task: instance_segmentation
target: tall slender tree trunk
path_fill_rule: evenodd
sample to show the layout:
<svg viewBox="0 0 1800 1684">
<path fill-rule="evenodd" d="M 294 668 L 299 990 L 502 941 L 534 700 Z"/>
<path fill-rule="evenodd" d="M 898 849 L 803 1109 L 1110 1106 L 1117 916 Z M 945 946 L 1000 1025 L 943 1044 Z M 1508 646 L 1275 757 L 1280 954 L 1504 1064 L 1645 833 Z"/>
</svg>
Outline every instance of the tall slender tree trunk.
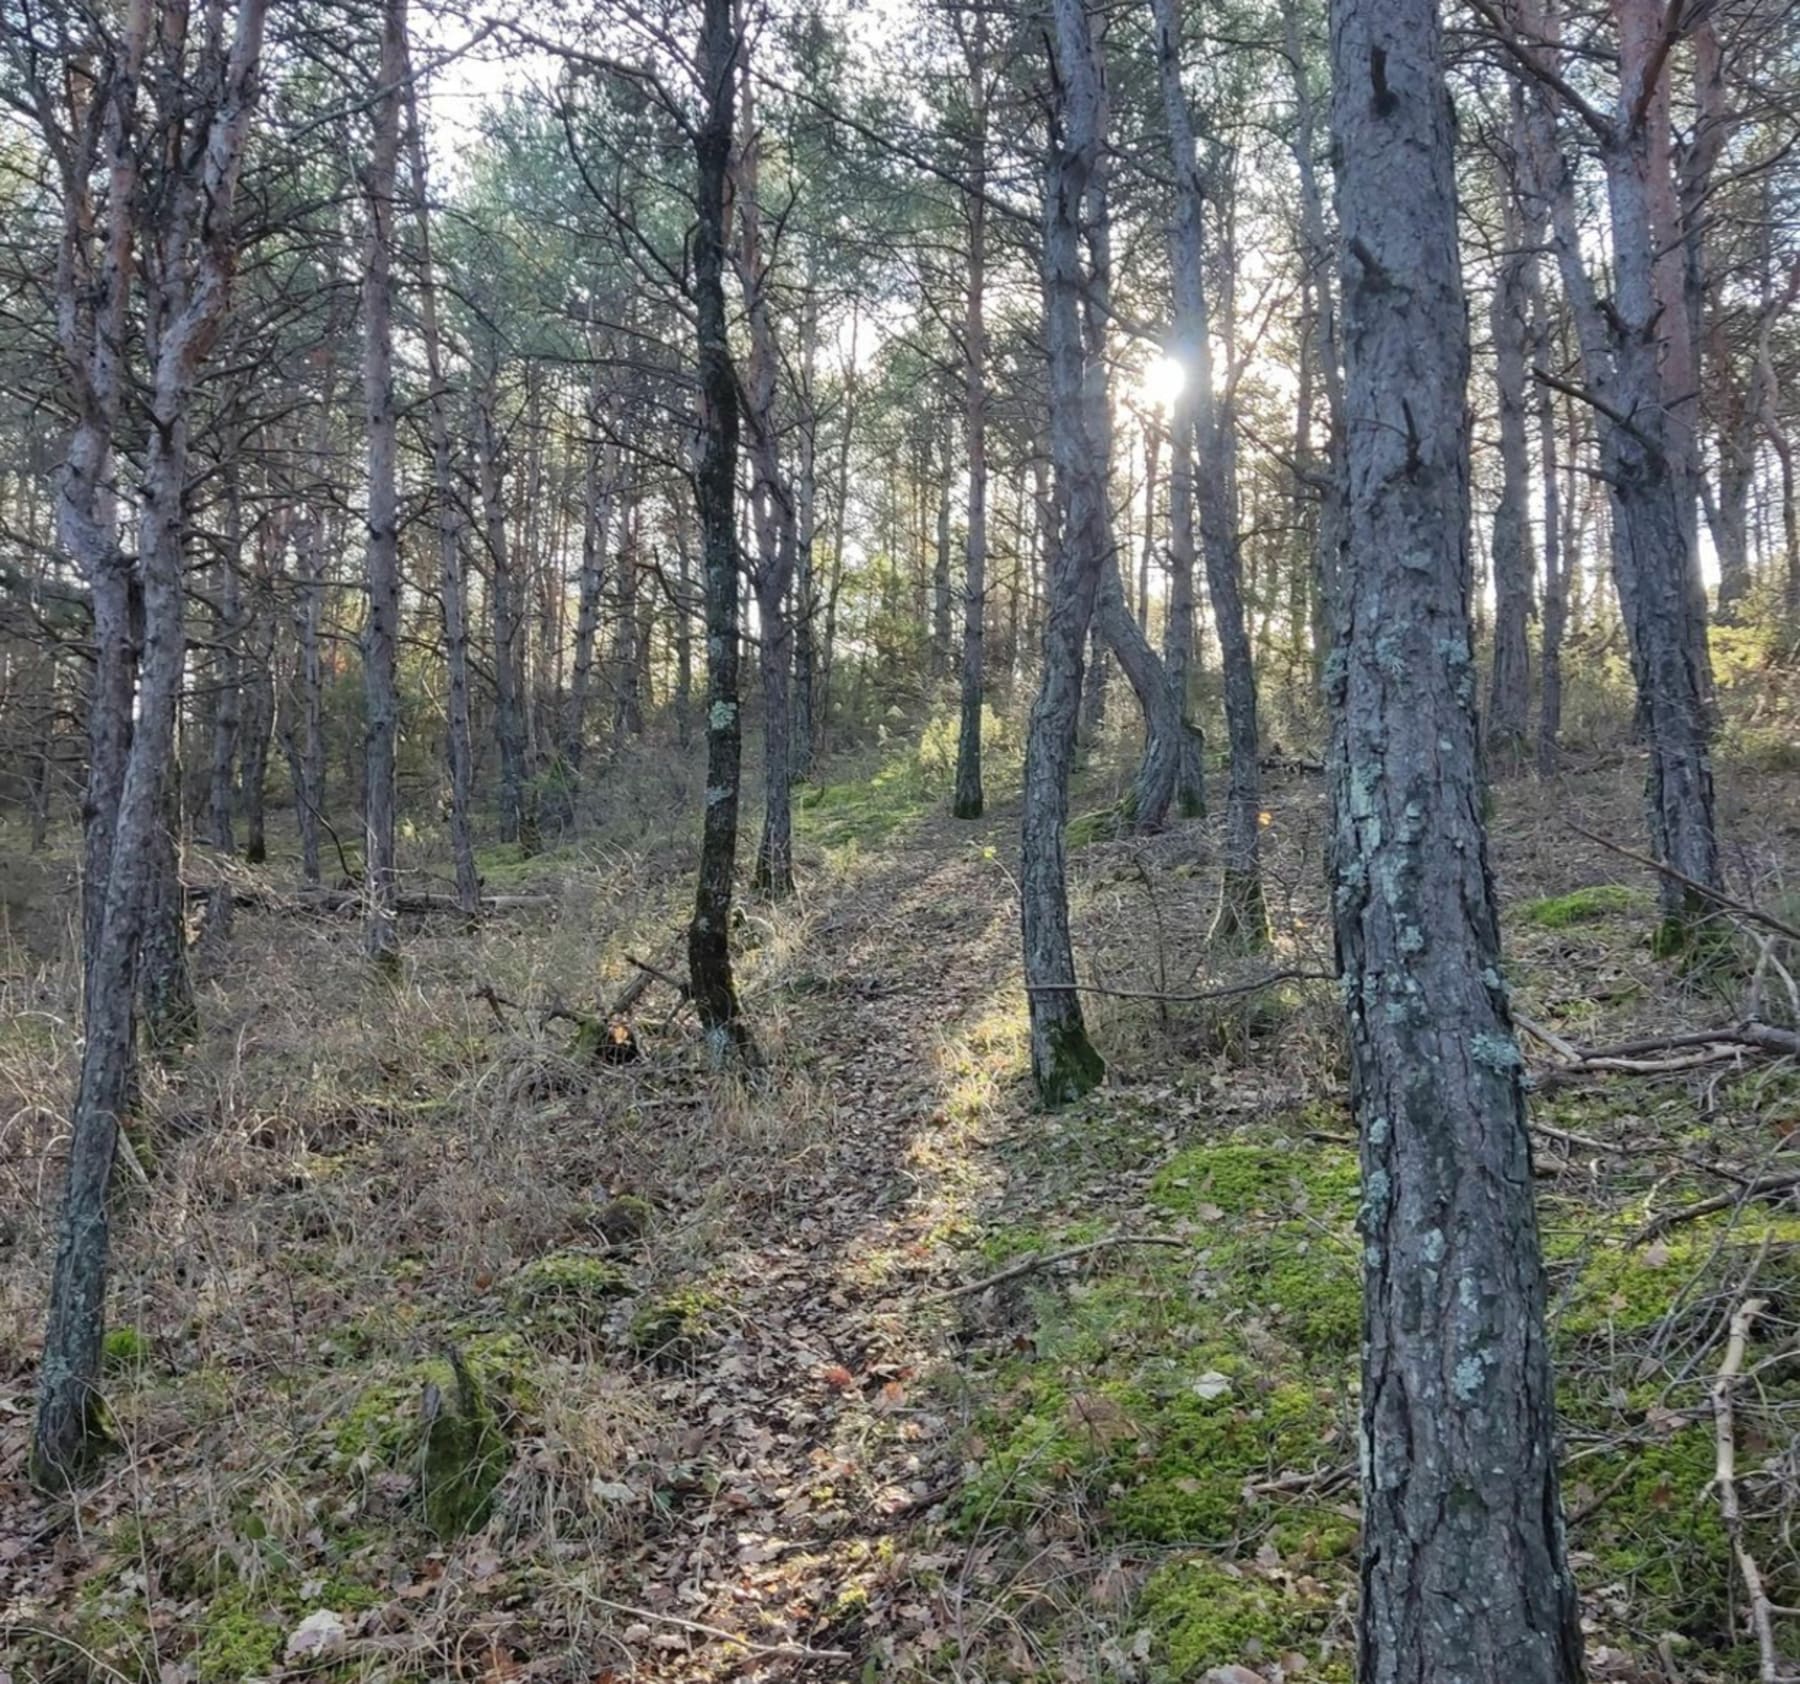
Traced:
<svg viewBox="0 0 1800 1684">
<path fill-rule="evenodd" d="M 1533 573 L 1528 508 L 1530 490 L 1526 387 L 1531 267 L 1540 235 L 1522 212 L 1517 184 L 1503 178 L 1498 185 L 1503 207 L 1503 248 L 1491 303 L 1490 322 L 1495 354 L 1495 373 L 1502 482 L 1493 520 L 1491 556 L 1495 601 L 1493 656 L 1485 731 L 1490 767 L 1501 774 L 1522 769 L 1526 751 L 1530 696 L 1529 631 Z M 1529 155 L 1523 140 L 1523 89 L 1513 87 L 1515 159 Z"/>
<path fill-rule="evenodd" d="M 802 320 L 801 409 L 797 431 L 799 457 L 796 476 L 796 550 L 793 586 L 794 606 L 794 636 L 792 738 L 789 753 L 790 782 L 803 782 L 813 771 L 816 729 L 814 716 L 817 675 L 817 616 L 820 606 L 815 563 L 818 506 L 817 463 L 817 406 L 818 296 L 816 276 L 809 270 Z"/>
<path fill-rule="evenodd" d="M 414 88 L 409 79 L 405 87 L 409 164 L 412 180 L 420 294 L 420 322 L 429 382 L 427 402 L 446 678 L 446 756 L 450 781 L 449 826 L 458 909 L 465 922 L 473 923 L 479 914 L 479 885 L 472 834 L 473 746 L 462 506 L 455 480 L 450 431 L 449 390 L 444 371 L 431 238 L 425 155 Z"/>
<path fill-rule="evenodd" d="M 396 829 L 396 752 L 398 725 L 396 674 L 399 610 L 398 418 L 394 391 L 392 330 L 394 225 L 406 42 L 405 0 L 385 0 L 377 91 L 371 105 L 374 139 L 364 185 L 369 224 L 363 290 L 364 330 L 364 394 L 368 457 L 367 617 L 363 637 L 363 664 L 366 696 L 365 755 L 364 944 L 368 958 L 384 971 L 398 968 Z"/>
<path fill-rule="evenodd" d="M 732 19 L 732 0 L 705 0 L 698 61 L 705 111 L 696 135 L 697 218 L 694 248 L 694 295 L 699 363 L 701 445 L 695 480 L 702 545 L 707 634 L 708 764 L 700 867 L 688 942 L 690 985 L 710 1054 L 717 1064 L 754 1055 L 740 1012 L 730 955 L 730 928 L 741 771 L 737 541 L 735 511 L 739 419 L 737 374 L 733 367 L 723 281 L 726 240 L 726 182 L 730 164 L 738 42 Z"/>
<path fill-rule="evenodd" d="M 1064 516 L 1049 568 L 1040 690 L 1032 711 L 1026 751 L 1020 887 L 1024 968 L 1028 1000 L 1032 1072 L 1039 1099 L 1046 1107 L 1066 1103 L 1095 1087 L 1104 1076 L 1105 1064 L 1087 1037 L 1075 981 L 1068 913 L 1065 847 L 1068 789 L 1082 689 L 1082 653 L 1111 541 L 1107 522 L 1104 441 L 1091 432 L 1096 416 L 1104 423 L 1106 368 L 1085 355 L 1080 225 L 1090 186 L 1100 163 L 1106 124 L 1104 80 L 1084 0 L 1053 0 L 1054 63 L 1060 97 L 1052 119 L 1045 201 L 1043 270 L 1046 306 L 1052 445 Z"/>
<path fill-rule="evenodd" d="M 984 5 L 973 8 L 971 33 L 965 43 L 970 106 L 970 132 L 964 212 L 968 234 L 963 336 L 964 378 L 964 441 L 968 480 L 963 592 L 963 620 L 960 657 L 958 750 L 951 806 L 953 816 L 966 820 L 980 818 L 984 809 L 982 734 L 985 669 L 988 527 L 986 270 L 987 258 L 988 13 Z"/>
<path fill-rule="evenodd" d="M 1539 778 L 1553 778 L 1559 767 L 1562 702 L 1562 653 L 1567 607 L 1567 579 L 1562 538 L 1560 446 L 1553 389 L 1540 381 L 1536 405 L 1541 489 L 1543 577 L 1540 629 L 1540 695 L 1536 761 Z M 1539 271 L 1534 269 L 1532 281 L 1535 353 L 1540 367 L 1550 367 L 1557 340 L 1555 319 Z"/>
<path fill-rule="evenodd" d="M 504 487 L 505 472 L 497 416 L 498 362 L 491 362 L 476 404 L 476 444 L 478 480 L 489 569 L 489 593 L 494 647 L 495 729 L 499 752 L 501 784 L 500 839 L 529 851 L 534 848 L 533 825 L 527 808 L 522 646 L 515 571 L 509 544 Z"/>
<path fill-rule="evenodd" d="M 1519 1052 L 1509 1018 L 1483 824 L 1470 618 L 1466 315 L 1457 241 L 1453 125 L 1436 0 L 1334 0 L 1331 23 L 1347 406 L 1349 489 L 1341 644 L 1330 684 L 1336 929 L 1362 1156 L 1364 1261 L 1362 1592 L 1357 1675 L 1366 1684 L 1578 1684 L 1583 1668 L 1577 1601 L 1563 1546 L 1555 1451 L 1555 1409 Z"/>
<path fill-rule="evenodd" d="M 793 890 L 790 754 L 793 629 L 787 601 L 797 559 L 795 492 L 782 468 L 777 417 L 779 354 L 770 302 L 771 260 L 765 256 L 760 197 L 760 156 L 748 62 L 740 64 L 745 141 L 739 153 L 736 183 L 741 242 L 739 262 L 749 325 L 750 354 L 745 372 L 746 412 L 750 423 L 752 476 L 751 505 L 758 560 L 751 577 L 759 618 L 759 663 L 764 715 L 764 814 L 753 874 L 754 887 L 774 898 L 785 896 Z"/>
<path fill-rule="evenodd" d="M 1235 454 L 1213 385 L 1209 300 L 1204 273 L 1205 188 L 1180 71 L 1179 10 L 1174 0 L 1154 0 L 1159 78 L 1176 179 L 1176 199 L 1172 241 L 1178 341 L 1193 390 L 1191 409 L 1197 468 L 1195 492 L 1201 546 L 1220 649 L 1227 718 L 1228 780 L 1220 903 L 1212 937 L 1233 946 L 1252 948 L 1267 944 L 1268 930 L 1260 862 L 1260 736 L 1253 652 L 1243 603 L 1242 554 L 1236 531 Z"/>
<path fill-rule="evenodd" d="M 225 526 L 219 570 L 215 628 L 214 697 L 210 774 L 208 785 L 208 842 L 226 855 L 236 851 L 233 830 L 233 776 L 242 712 L 242 665 L 240 641 L 243 631 L 241 574 L 243 538 L 242 500 L 235 440 L 226 444 L 226 459 L 222 467 L 225 502 Z"/>
<path fill-rule="evenodd" d="M 937 488 L 932 584 L 930 667 L 933 678 L 943 678 L 950 668 L 952 588 L 951 583 L 951 493 L 953 470 L 950 436 L 947 428 L 942 441 Z"/>
</svg>

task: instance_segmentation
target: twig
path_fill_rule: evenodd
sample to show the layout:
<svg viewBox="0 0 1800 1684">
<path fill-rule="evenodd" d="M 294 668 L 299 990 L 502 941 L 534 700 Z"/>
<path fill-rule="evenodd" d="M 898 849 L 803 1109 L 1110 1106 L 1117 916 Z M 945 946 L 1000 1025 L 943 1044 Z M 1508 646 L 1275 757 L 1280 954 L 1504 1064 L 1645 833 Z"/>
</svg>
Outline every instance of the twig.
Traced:
<svg viewBox="0 0 1800 1684">
<path fill-rule="evenodd" d="M 922 1303 L 935 1304 L 983 1291 L 991 1287 L 1042 1269 L 1116 1246 L 1145 1245 L 1184 1247 L 1190 1242 L 1177 1236 L 1142 1234 L 1117 1234 L 1058 1251 L 1034 1253 L 989 1276 L 957 1286 L 927 1297 Z"/>
<path fill-rule="evenodd" d="M 624 957 L 626 962 L 653 979 L 661 982 L 673 989 L 685 1000 L 691 993 L 691 987 L 688 982 L 627 953 Z"/>
<path fill-rule="evenodd" d="M 1750 1330 L 1767 1301 L 1751 1297 L 1742 1302 L 1731 1316 L 1726 1350 L 1712 1388 L 1716 1447 L 1714 1483 L 1718 1490 L 1721 1515 L 1749 1601 L 1750 1622 L 1758 1643 L 1760 1684 L 1781 1684 L 1780 1659 L 1775 1640 L 1772 1607 L 1758 1566 L 1745 1541 L 1735 1475 L 1735 1428 L 1732 1393 L 1743 1363 Z"/>
<path fill-rule="evenodd" d="M 587 1599 L 598 1605 L 635 1618 L 658 1623 L 730 1643 L 749 1656 L 771 1658 L 851 1660 L 850 1652 L 838 1649 L 816 1649 L 803 1644 L 757 1644 L 738 1634 L 700 1622 L 618 1602 L 601 1596 L 592 1596 Z"/>
</svg>

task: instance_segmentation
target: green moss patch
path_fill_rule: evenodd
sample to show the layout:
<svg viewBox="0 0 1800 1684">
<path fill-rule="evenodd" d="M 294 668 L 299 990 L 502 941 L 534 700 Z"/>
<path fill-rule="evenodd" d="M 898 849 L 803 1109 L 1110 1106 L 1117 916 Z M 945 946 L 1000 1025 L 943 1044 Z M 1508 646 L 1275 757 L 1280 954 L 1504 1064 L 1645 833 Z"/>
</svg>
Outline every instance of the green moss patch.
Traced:
<svg viewBox="0 0 1800 1684">
<path fill-rule="evenodd" d="M 1632 889 L 1619 884 L 1604 884 L 1580 888 L 1561 896 L 1543 898 L 1527 903 L 1522 909 L 1522 916 L 1529 922 L 1545 929 L 1560 929 L 1632 910 L 1638 898 Z"/>
<path fill-rule="evenodd" d="M 1322 1641 L 1335 1620 L 1335 1608 L 1316 1585 L 1307 1590 L 1216 1558 L 1199 1556 L 1182 1558 L 1158 1570 L 1146 1584 L 1138 1607 L 1157 1644 L 1157 1678 L 1170 1681 L 1197 1680 L 1215 1668 L 1242 1666 L 1255 1670 L 1292 1653 L 1305 1656 L 1307 1664 L 1301 1676 L 1328 1684 L 1346 1684 L 1352 1673 L 1345 1648 Z"/>
</svg>

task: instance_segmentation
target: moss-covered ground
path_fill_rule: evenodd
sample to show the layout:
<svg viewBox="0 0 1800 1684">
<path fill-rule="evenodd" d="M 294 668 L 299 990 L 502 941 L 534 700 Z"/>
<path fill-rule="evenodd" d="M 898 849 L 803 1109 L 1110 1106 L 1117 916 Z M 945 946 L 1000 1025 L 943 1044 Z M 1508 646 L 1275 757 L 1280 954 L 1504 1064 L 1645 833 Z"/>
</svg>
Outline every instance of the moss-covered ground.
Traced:
<svg viewBox="0 0 1800 1684">
<path fill-rule="evenodd" d="M 783 906 L 740 902 L 738 975 L 766 1062 L 754 1079 L 714 1075 L 672 990 L 654 987 L 632 1018 L 641 1058 L 613 1068 L 569 1058 L 566 1010 L 599 1017 L 634 973 L 624 955 L 678 965 L 692 840 L 660 830 L 672 798 L 622 779 L 604 827 L 482 856 L 488 886 L 535 897 L 472 934 L 427 919 L 405 930 L 402 987 L 362 981 L 347 928 L 249 912 L 201 982 L 203 1039 L 179 1067 L 150 1070 L 135 1138 L 151 1185 L 122 1178 L 103 1390 L 118 1451 L 77 1509 L 32 1498 L 20 1478 L 43 1275 L 53 1234 L 56 1119 L 76 1053 L 67 958 L 0 985 L 0 1167 L 14 1196 L 0 1204 L 0 1671 L 37 1684 L 216 1684 L 282 1676 L 287 1639 L 309 1614 L 334 1613 L 346 1645 L 303 1673 L 335 1684 L 550 1679 L 1197 1684 L 1216 1668 L 1348 1684 L 1358 1575 L 1358 1172 L 1322 893 L 1320 781 L 1300 772 L 1268 780 L 1271 954 L 1214 952 L 1216 820 L 1130 840 L 1095 834 L 1070 867 L 1087 1027 L 1107 1077 L 1048 1116 L 1033 1107 L 1015 951 L 1016 724 L 993 720 L 987 818 L 960 824 L 943 813 L 955 736 L 944 708 L 795 793 L 802 894 Z M 1789 1064 L 1749 1060 L 1563 1082 L 1536 1096 L 1538 1197 L 1563 1427 L 1564 1492 L 1595 1677 L 1730 1684 L 1758 1673 L 1718 1503 L 1711 1393 L 1729 1313 L 1748 1294 L 1763 1298 L 1736 1401 L 1745 1534 L 1782 1609 L 1800 1603 L 1794 1465 L 1800 1218 L 1781 1198 L 1736 1198 L 1744 1180 L 1791 1167 L 1800 1081 Z M 1654 885 L 1555 823 L 1568 791 L 1514 784 L 1495 792 L 1494 855 L 1515 1004 L 1553 1037 L 1590 1046 L 1732 1018 L 1751 968 L 1657 959 Z M 1786 846 L 1762 762 L 1721 776 L 1725 820 L 1751 857 L 1778 861 Z M 1631 837 L 1639 791 L 1627 773 L 1583 775 L 1587 827 Z M 1129 751 L 1092 756 L 1072 810 L 1106 812 L 1129 782 Z M 1785 986 L 1764 966 L 1764 1010 L 1780 1016 Z M 1723 1191 L 1723 1208 L 1656 1226 Z"/>
</svg>

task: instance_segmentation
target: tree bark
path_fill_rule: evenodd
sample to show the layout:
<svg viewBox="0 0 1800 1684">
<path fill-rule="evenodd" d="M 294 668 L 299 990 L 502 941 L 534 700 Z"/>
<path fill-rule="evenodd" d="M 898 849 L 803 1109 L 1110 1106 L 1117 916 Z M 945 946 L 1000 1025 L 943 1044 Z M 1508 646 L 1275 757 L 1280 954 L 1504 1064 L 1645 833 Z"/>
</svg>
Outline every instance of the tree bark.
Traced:
<svg viewBox="0 0 1800 1684">
<path fill-rule="evenodd" d="M 1020 890 L 1024 968 L 1028 997 L 1032 1073 L 1041 1104 L 1057 1107 L 1094 1088 L 1104 1076 L 1105 1064 L 1088 1039 L 1074 982 L 1074 960 L 1068 920 L 1065 845 L 1069 777 L 1082 692 L 1082 653 L 1111 541 L 1107 527 L 1103 440 L 1091 430 L 1106 408 L 1106 368 L 1086 355 L 1082 316 L 1083 277 L 1080 253 L 1081 214 L 1100 163 L 1106 122 L 1104 82 L 1084 0 L 1052 0 L 1053 52 L 1059 97 L 1052 120 L 1045 202 L 1043 255 L 1052 445 L 1064 519 L 1049 569 L 1040 689 L 1032 711 L 1026 753 Z"/>
<path fill-rule="evenodd" d="M 739 266 L 749 328 L 750 352 L 745 374 L 745 410 L 750 429 L 752 519 L 756 536 L 757 562 L 751 577 L 759 617 L 759 663 L 764 715 L 764 818 L 753 871 L 754 887 L 775 899 L 793 891 L 790 755 L 793 628 L 787 601 L 796 563 L 797 540 L 794 490 L 782 468 L 777 417 L 779 357 L 769 296 L 772 261 L 765 256 L 760 198 L 760 149 L 747 56 L 739 63 L 745 139 L 739 154 L 735 184 L 740 233 Z"/>
<path fill-rule="evenodd" d="M 394 971 L 399 963 L 398 927 L 393 903 L 397 892 L 395 779 L 398 714 L 396 679 L 399 603 L 398 418 L 394 391 L 392 330 L 394 225 L 406 42 L 405 0 L 384 0 L 376 92 L 371 104 L 373 143 L 364 183 L 368 228 L 363 288 L 365 417 L 367 433 L 368 496 L 366 564 L 367 615 L 363 637 L 363 665 L 366 697 L 364 807 L 364 944 L 367 957 L 380 969 Z"/>
<path fill-rule="evenodd" d="M 1482 815 L 1470 618 L 1466 315 L 1457 244 L 1453 125 L 1436 0 L 1334 0 L 1331 26 L 1347 405 L 1349 489 L 1342 642 L 1332 668 L 1335 913 L 1364 1186 L 1363 1552 L 1357 1676 L 1367 1684 L 1576 1684 L 1583 1673 L 1575 1586 L 1564 1558 L 1556 1471 L 1554 1398 L 1519 1054 L 1508 1015 Z"/>
<path fill-rule="evenodd" d="M 405 87 L 408 150 L 418 251 L 420 324 L 429 384 L 427 406 L 446 676 L 446 756 L 450 782 L 449 827 L 458 907 L 465 920 L 473 925 L 479 914 L 480 885 L 475 863 L 472 827 L 473 753 L 462 505 L 455 482 L 449 418 L 449 389 L 444 370 L 431 237 L 425 154 L 414 87 L 409 79 Z"/>
<path fill-rule="evenodd" d="M 984 807 L 982 736 L 985 666 L 988 518 L 986 271 L 987 267 L 988 15 L 985 5 L 973 7 L 972 30 L 964 42 L 970 105 L 970 137 L 965 168 L 969 179 L 963 206 L 967 229 L 967 267 L 963 329 L 964 437 L 968 485 L 959 684 L 958 748 L 952 799 L 952 816 L 966 821 L 981 817 Z"/>
<path fill-rule="evenodd" d="M 1522 208 L 1517 184 L 1504 178 L 1497 184 L 1503 207 L 1503 247 L 1491 303 L 1490 323 L 1495 355 L 1495 374 L 1502 481 L 1492 527 L 1491 562 L 1495 599 L 1493 654 L 1485 735 L 1490 765 L 1499 774 L 1520 770 L 1526 753 L 1530 695 L 1528 624 L 1530 616 L 1533 572 L 1528 514 L 1529 470 L 1526 387 L 1530 274 L 1541 235 Z M 1523 161 L 1530 153 L 1523 143 L 1523 90 L 1514 86 L 1513 157 Z"/>
<path fill-rule="evenodd" d="M 189 401 L 196 374 L 219 330 L 228 303 L 236 180 L 253 105 L 266 0 L 241 0 L 232 34 L 202 41 L 201 101 L 190 101 L 181 72 L 186 43 L 178 26 L 163 32 L 157 47 L 176 59 L 167 82 L 195 141 L 169 157 L 159 208 L 157 280 L 145 286 L 150 420 L 144 466 L 138 553 L 144 629 L 135 718 L 120 787 L 97 944 L 90 952 L 87 1012 L 43 1350 L 31 1463 L 32 1478 L 50 1490 L 70 1487 L 99 1447 L 103 1432 L 93 1393 L 99 1378 L 109 1251 L 108 1190 L 120 1123 L 129 1104 L 135 959 L 152 889 L 151 857 L 172 763 L 184 664 L 182 495 L 186 482 Z M 129 195 L 112 209 L 107 266 L 118 291 L 101 295 L 102 320 L 124 320 L 137 206 Z M 132 101 L 150 22 L 149 0 L 134 0 L 126 14 L 108 96 Z M 103 350 L 116 383 L 123 336 Z M 122 152 L 131 142 L 128 112 L 111 137 Z M 69 373 L 90 390 L 95 365 L 85 360 Z M 102 469 L 112 441 L 107 433 L 91 466 Z M 95 508 L 71 499 L 73 520 Z"/>
<path fill-rule="evenodd" d="M 695 136 L 697 218 L 694 248 L 694 285 L 700 389 L 701 445 L 695 479 L 702 548 L 707 631 L 708 763 L 701 859 L 688 942 L 690 984 L 710 1055 L 717 1065 L 754 1056 L 740 1012 L 731 965 L 730 928 L 741 771 L 737 544 L 735 510 L 739 418 L 737 376 L 732 361 L 723 282 L 726 240 L 726 181 L 730 163 L 738 43 L 732 20 L 732 0 L 705 0 L 698 63 L 704 112 Z"/>
<path fill-rule="evenodd" d="M 498 350 L 495 346 L 477 402 L 475 421 L 478 482 L 489 567 L 489 590 L 494 648 L 495 728 L 499 751 L 501 782 L 500 839 L 529 851 L 535 847 L 532 820 L 527 806 L 523 658 L 517 588 L 509 542 L 504 492 L 505 473 L 497 418 Z"/>
</svg>

